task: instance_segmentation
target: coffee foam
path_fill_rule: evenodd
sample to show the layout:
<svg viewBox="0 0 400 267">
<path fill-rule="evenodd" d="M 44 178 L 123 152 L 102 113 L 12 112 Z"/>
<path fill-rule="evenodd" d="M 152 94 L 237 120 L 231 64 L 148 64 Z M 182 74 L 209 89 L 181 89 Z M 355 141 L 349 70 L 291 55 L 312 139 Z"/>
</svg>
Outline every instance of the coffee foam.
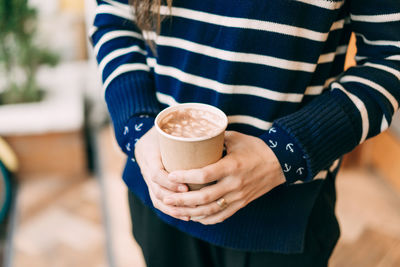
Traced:
<svg viewBox="0 0 400 267">
<path fill-rule="evenodd" d="M 216 114 L 212 112 L 205 110 L 193 108 L 185 108 L 173 111 L 168 114 L 160 120 L 159 125 L 160 129 L 166 133 L 173 136 L 187 138 L 210 137 L 214 136 L 220 132 L 223 127 L 223 120 Z"/>
</svg>

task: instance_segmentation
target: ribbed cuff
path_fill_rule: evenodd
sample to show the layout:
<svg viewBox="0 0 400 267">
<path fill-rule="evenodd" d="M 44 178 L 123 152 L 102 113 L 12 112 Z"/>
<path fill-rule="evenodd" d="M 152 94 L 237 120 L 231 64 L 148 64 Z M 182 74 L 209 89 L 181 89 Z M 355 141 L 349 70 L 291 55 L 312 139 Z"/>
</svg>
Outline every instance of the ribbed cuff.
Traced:
<svg viewBox="0 0 400 267">
<path fill-rule="evenodd" d="M 318 172 L 327 168 L 335 160 L 351 150 L 358 144 L 357 140 L 350 117 L 346 113 L 340 104 L 330 92 L 326 92 L 316 98 L 298 111 L 275 121 L 273 123 L 293 137 L 304 152 L 309 172 L 306 181 L 312 179 Z"/>
<path fill-rule="evenodd" d="M 105 94 L 105 98 L 111 118 L 113 122 L 117 139 L 118 140 L 121 136 L 123 134 L 124 128 L 130 118 L 135 115 L 144 114 L 155 116 L 160 110 L 155 94 L 153 83 L 148 73 L 139 71 L 124 74 L 117 77 L 113 80 L 107 88 Z"/>
</svg>

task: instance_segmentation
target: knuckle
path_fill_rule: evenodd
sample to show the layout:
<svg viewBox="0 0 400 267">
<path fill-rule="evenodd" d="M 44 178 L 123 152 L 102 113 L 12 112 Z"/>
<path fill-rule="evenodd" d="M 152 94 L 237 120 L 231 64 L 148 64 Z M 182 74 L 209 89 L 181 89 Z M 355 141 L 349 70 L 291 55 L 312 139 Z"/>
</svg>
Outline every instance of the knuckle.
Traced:
<svg viewBox="0 0 400 267">
<path fill-rule="evenodd" d="M 241 200 L 244 199 L 246 195 L 244 191 L 240 191 L 237 193 L 237 197 Z"/>
<path fill-rule="evenodd" d="M 232 171 L 238 172 L 239 171 L 242 169 L 243 165 L 242 161 L 238 160 L 234 160 L 232 166 Z"/>
<path fill-rule="evenodd" d="M 201 198 L 201 201 L 204 203 L 206 203 L 210 202 L 211 197 L 208 193 L 204 193 Z"/>
<path fill-rule="evenodd" d="M 243 183 L 243 181 L 241 179 L 237 178 L 232 181 L 232 185 L 234 189 L 240 189 L 242 187 Z"/>
<path fill-rule="evenodd" d="M 204 212 L 207 214 L 205 215 L 210 215 L 214 214 L 220 210 L 220 208 L 217 204 L 216 206 L 213 206 L 206 210 L 208 211 Z"/>
<path fill-rule="evenodd" d="M 204 170 L 200 173 L 198 180 L 199 178 L 199 182 L 202 183 L 206 183 L 208 182 L 209 172 L 210 171 Z"/>
<path fill-rule="evenodd" d="M 160 200 L 162 199 L 162 195 L 161 190 L 159 187 L 155 187 L 153 190 L 153 192 L 156 198 L 160 199 Z"/>
<path fill-rule="evenodd" d="M 183 199 L 179 198 L 175 201 L 177 206 L 182 206 L 186 203 L 185 202 Z"/>
</svg>

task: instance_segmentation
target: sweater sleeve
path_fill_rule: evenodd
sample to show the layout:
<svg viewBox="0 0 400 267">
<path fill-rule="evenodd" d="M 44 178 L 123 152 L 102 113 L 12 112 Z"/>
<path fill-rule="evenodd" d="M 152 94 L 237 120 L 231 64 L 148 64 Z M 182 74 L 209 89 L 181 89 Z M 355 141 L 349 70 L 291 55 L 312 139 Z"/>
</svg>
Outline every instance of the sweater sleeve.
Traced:
<svg viewBox="0 0 400 267">
<path fill-rule="evenodd" d="M 103 89 L 107 105 L 114 127 L 116 138 L 121 148 L 125 151 L 125 145 L 124 127 L 129 124 L 130 117 L 140 114 L 146 114 L 152 116 L 156 115 L 159 111 L 159 107 L 155 94 L 153 78 L 146 62 L 146 56 L 147 54 L 142 34 L 134 22 L 135 19 L 133 11 L 127 0 L 98 0 L 95 17 L 91 31 L 90 38 L 102 78 L 103 84 Z"/>
<path fill-rule="evenodd" d="M 279 127 L 288 133 L 304 152 L 308 170 L 308 175 L 304 180 L 310 180 L 320 171 L 327 168 L 336 159 L 355 148 L 359 144 L 387 129 L 391 122 L 395 111 L 399 109 L 400 91 L 400 0 L 352 0 L 350 4 L 350 15 L 352 28 L 357 38 L 357 66 L 351 67 L 330 84 L 328 90 L 296 112 L 275 121 L 273 125 Z"/>
</svg>

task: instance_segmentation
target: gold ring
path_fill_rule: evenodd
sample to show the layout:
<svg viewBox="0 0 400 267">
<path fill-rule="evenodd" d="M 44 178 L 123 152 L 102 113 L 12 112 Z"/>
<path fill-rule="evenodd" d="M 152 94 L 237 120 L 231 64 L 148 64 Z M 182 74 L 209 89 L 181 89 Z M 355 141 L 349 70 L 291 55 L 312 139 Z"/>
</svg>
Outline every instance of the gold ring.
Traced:
<svg viewBox="0 0 400 267">
<path fill-rule="evenodd" d="M 227 201 L 222 197 L 223 198 L 218 199 L 216 202 L 218 206 L 222 209 L 225 209 L 228 205 Z"/>
</svg>

